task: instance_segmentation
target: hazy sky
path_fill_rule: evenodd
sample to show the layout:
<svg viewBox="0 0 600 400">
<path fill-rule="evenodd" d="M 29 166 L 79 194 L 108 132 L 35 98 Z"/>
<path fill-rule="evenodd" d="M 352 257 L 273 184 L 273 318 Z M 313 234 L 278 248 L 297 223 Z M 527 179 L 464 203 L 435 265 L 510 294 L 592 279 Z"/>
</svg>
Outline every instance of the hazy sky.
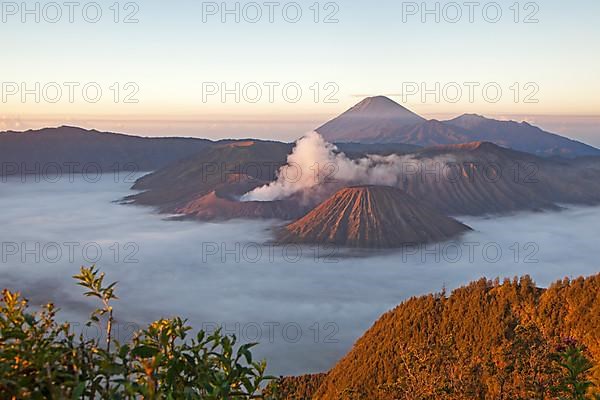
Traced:
<svg viewBox="0 0 600 400">
<path fill-rule="evenodd" d="M 349 107 L 365 95 L 386 94 L 426 117 L 444 118 L 467 112 L 531 121 L 549 129 L 600 145 L 596 129 L 600 120 L 600 55 L 596 48 L 600 38 L 600 3 L 592 0 L 527 2 L 523 1 L 476 2 L 471 8 L 462 2 L 341 1 L 249 2 L 154 1 L 136 2 L 81 2 L 71 8 L 62 2 L 25 2 L 27 9 L 20 3 L 2 2 L 0 30 L 4 57 L 0 67 L 2 98 L 0 129 L 19 129 L 65 123 L 144 134 L 174 134 L 219 137 L 257 136 L 291 140 Z M 223 83 L 230 93 L 222 99 Z M 23 82 L 29 92 L 23 100 Z M 87 84 L 87 101 L 82 88 Z M 103 95 L 95 96 L 99 87 Z"/>
</svg>

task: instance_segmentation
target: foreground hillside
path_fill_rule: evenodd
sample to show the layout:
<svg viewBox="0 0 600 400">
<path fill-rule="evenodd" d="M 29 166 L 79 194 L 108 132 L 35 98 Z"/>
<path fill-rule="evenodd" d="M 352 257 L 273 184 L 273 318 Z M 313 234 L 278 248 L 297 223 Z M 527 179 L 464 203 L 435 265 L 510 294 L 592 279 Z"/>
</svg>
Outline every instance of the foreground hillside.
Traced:
<svg viewBox="0 0 600 400">
<path fill-rule="evenodd" d="M 552 359 L 557 344 L 567 337 L 586 346 L 589 355 L 597 365 L 600 360 L 600 274 L 594 277 L 559 281 L 547 289 L 540 289 L 527 277 L 502 283 L 481 280 L 454 291 L 448 296 L 441 294 L 412 298 L 384 315 L 357 342 L 351 351 L 326 375 L 283 379 L 284 393 L 288 399 L 310 398 L 321 400 L 356 399 L 546 399 L 556 399 L 549 391 L 556 383 L 560 373 Z"/>
<path fill-rule="evenodd" d="M 4 289 L 0 295 L 0 399 L 87 399 L 292 400 L 318 399 L 389 400 L 477 399 L 510 400 L 521 399 L 600 400 L 600 371 L 596 370 L 600 351 L 600 276 L 560 281 L 546 290 L 538 289 L 528 277 L 500 283 L 482 280 L 455 291 L 448 297 L 443 293 L 411 299 L 385 315 L 358 341 L 353 350 L 328 373 L 277 379 L 265 375 L 267 363 L 255 361 L 251 351 L 255 344 L 238 343 L 235 336 L 224 336 L 220 329 L 211 334 L 201 330 L 194 334 L 191 327 L 180 317 L 158 320 L 138 331 L 126 342 L 117 341 L 118 331 L 112 326 L 119 320 L 115 307 L 117 284 L 105 282 L 105 275 L 93 267 L 82 267 L 74 278 L 85 291 L 84 296 L 98 299 L 98 308 L 93 311 L 87 326 L 94 325 L 103 335 L 74 334 L 79 325 L 59 322 L 58 310 L 52 303 L 33 309 L 19 293 Z"/>
</svg>

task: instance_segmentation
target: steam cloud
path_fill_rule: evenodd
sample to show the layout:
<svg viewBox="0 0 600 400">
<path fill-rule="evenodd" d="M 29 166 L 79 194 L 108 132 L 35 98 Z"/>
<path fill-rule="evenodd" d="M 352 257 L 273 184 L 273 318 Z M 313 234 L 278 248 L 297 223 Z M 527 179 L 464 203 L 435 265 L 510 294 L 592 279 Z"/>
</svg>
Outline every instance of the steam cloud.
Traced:
<svg viewBox="0 0 600 400">
<path fill-rule="evenodd" d="M 433 159 L 418 160 L 410 155 L 401 156 L 394 154 L 388 156 L 370 155 L 366 157 L 354 160 L 349 158 L 334 145 L 328 142 L 318 133 L 313 131 L 298 140 L 292 152 L 288 157 L 287 164 L 279 170 L 277 180 L 266 185 L 253 190 L 241 197 L 241 201 L 271 201 L 284 199 L 300 193 L 303 197 L 320 195 L 324 190 L 320 190 L 327 184 L 380 185 L 401 187 L 405 179 L 429 167 L 425 164 L 443 164 L 454 160 L 448 158 L 440 157 Z"/>
</svg>

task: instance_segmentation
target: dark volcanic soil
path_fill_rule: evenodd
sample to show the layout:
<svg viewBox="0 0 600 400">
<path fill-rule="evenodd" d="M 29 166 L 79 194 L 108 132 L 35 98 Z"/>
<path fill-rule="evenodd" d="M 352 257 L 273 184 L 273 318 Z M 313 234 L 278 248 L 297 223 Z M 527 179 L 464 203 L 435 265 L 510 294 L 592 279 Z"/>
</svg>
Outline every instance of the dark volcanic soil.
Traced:
<svg viewBox="0 0 600 400">
<path fill-rule="evenodd" d="M 412 197 L 399 189 L 385 186 L 358 186 L 342 189 L 302 218 L 284 228 L 280 233 L 278 241 L 284 243 L 325 243 L 351 247 L 374 248 L 391 248 L 400 247 L 410 244 L 444 241 L 471 229 L 449 217 L 442 215 L 433 209 L 420 203 Z"/>
</svg>

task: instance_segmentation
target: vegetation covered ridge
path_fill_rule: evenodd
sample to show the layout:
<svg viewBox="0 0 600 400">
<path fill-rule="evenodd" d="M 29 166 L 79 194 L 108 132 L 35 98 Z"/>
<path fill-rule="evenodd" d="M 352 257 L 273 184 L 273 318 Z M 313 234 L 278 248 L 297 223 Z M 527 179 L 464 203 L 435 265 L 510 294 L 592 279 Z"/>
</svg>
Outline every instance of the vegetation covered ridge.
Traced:
<svg viewBox="0 0 600 400">
<path fill-rule="evenodd" d="M 85 290 L 84 295 L 98 299 L 100 307 L 92 312 L 88 324 L 97 324 L 105 333 L 105 340 L 77 336 L 71 324 L 58 322 L 58 309 L 51 303 L 32 313 L 21 294 L 4 289 L 0 301 L 0 399 L 24 399 L 294 399 L 427 400 L 432 399 L 600 400 L 600 276 L 560 280 L 546 289 L 539 289 L 529 277 L 501 282 L 483 279 L 453 291 L 412 298 L 385 314 L 355 345 L 351 352 L 327 373 L 277 379 L 266 375 L 266 363 L 255 361 L 251 352 L 256 343 L 240 344 L 235 337 L 201 331 L 193 335 L 185 320 L 179 317 L 158 320 L 137 332 L 129 342 L 121 343 L 113 337 L 114 309 L 116 283 L 104 284 L 105 275 L 94 267 L 83 267 L 74 277 Z"/>
<path fill-rule="evenodd" d="M 393 400 L 513 400 L 600 399 L 600 274 L 592 277 L 560 280 L 546 289 L 539 289 L 530 277 L 502 281 L 482 279 L 455 290 L 451 294 L 441 293 L 412 298 L 382 316 L 355 344 L 352 350 L 324 376 L 286 378 L 279 381 L 286 399 L 340 400 L 344 399 Z"/>
</svg>

